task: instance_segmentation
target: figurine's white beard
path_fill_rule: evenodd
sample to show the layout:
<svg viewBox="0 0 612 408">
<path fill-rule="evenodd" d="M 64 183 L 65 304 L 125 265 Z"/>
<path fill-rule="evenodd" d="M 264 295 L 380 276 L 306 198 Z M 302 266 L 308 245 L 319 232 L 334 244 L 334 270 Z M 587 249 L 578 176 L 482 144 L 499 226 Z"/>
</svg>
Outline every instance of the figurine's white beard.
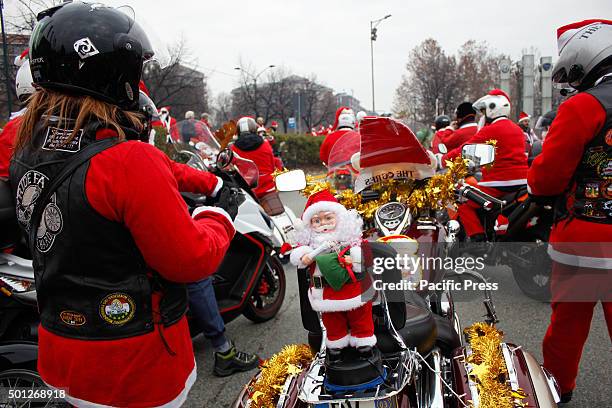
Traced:
<svg viewBox="0 0 612 408">
<path fill-rule="evenodd" d="M 349 210 L 337 215 L 337 223 L 332 231 L 317 232 L 314 229 L 307 225 L 296 226 L 295 230 L 290 233 L 290 239 L 293 243 L 301 245 L 308 245 L 315 248 L 328 241 L 334 241 L 345 245 L 349 245 L 359 243 L 361 239 L 363 222 L 355 210 Z"/>
</svg>

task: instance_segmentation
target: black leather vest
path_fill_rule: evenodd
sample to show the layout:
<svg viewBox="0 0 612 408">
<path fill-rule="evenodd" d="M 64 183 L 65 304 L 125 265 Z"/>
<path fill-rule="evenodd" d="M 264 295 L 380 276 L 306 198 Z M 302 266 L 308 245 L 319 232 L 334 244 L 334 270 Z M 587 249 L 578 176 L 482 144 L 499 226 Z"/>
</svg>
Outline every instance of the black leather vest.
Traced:
<svg viewBox="0 0 612 408">
<path fill-rule="evenodd" d="M 593 222 L 612 224 L 612 78 L 607 78 L 601 83 L 587 91 L 599 101 L 606 111 L 606 120 L 602 129 L 585 148 L 582 159 L 576 170 L 574 178 L 576 187 L 569 201 L 571 214 L 578 218 Z"/>
<path fill-rule="evenodd" d="M 154 324 L 172 325 L 185 314 L 187 306 L 187 293 L 184 285 L 167 281 L 148 268 L 129 231 L 122 224 L 108 220 L 95 211 L 88 202 L 85 191 L 85 181 L 90 161 L 86 161 L 63 182 L 51 197 L 43 212 L 37 233 L 36 246 L 32 251 L 38 302 L 42 327 L 56 334 L 76 339 L 107 340 L 130 337 L 154 331 Z M 78 152 L 95 141 L 96 132 L 101 126 L 94 122 L 78 132 L 71 142 L 65 143 L 70 133 L 56 127 L 53 121 L 46 127 L 38 126 L 31 144 L 17 153 L 10 167 L 10 179 L 16 202 L 17 220 L 24 231 L 29 232 L 34 205 L 41 192 L 58 174 L 65 163 Z M 152 310 L 152 292 L 161 293 L 160 316 L 155 316 Z"/>
</svg>

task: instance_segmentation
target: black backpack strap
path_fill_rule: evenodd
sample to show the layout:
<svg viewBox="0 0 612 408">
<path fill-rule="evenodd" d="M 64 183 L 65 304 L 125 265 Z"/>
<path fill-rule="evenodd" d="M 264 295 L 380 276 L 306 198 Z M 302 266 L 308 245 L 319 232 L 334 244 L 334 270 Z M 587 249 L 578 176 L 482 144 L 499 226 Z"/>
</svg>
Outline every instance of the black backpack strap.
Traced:
<svg viewBox="0 0 612 408">
<path fill-rule="evenodd" d="M 115 138 L 111 138 L 95 142 L 87 146 L 67 161 L 57 175 L 43 190 L 34 207 L 30 222 L 30 229 L 28 239 L 30 250 L 34 251 L 35 249 L 37 231 L 41 220 L 44 209 L 51 196 L 68 177 L 72 174 L 83 164 L 99 153 L 117 144 L 118 140 Z"/>
</svg>

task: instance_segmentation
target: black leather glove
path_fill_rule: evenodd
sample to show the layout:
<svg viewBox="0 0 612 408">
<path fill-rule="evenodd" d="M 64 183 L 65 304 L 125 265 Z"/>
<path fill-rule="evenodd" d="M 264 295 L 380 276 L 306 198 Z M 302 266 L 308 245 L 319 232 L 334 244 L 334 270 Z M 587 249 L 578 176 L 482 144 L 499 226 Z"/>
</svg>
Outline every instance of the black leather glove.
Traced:
<svg viewBox="0 0 612 408">
<path fill-rule="evenodd" d="M 229 187 L 223 186 L 217 195 L 216 199 L 215 206 L 224 209 L 234 221 L 236 217 L 238 212 L 238 207 L 237 192 L 235 192 Z"/>
<path fill-rule="evenodd" d="M 545 206 L 546 205 L 550 206 L 554 205 L 556 200 L 559 196 L 537 196 L 530 193 L 529 196 L 532 202 L 533 202 L 541 206 Z"/>
</svg>

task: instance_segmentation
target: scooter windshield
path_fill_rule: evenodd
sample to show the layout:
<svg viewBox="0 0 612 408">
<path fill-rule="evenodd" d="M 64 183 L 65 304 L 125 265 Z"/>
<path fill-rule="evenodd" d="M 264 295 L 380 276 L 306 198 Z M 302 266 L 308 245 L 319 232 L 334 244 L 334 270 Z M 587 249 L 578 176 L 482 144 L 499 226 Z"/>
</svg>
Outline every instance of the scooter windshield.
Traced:
<svg viewBox="0 0 612 408">
<path fill-rule="evenodd" d="M 234 152 L 232 156 L 232 163 L 235 167 L 238 172 L 245 181 L 251 188 L 255 188 L 257 186 L 259 177 L 259 171 L 256 164 L 252 161 L 248 159 L 243 158 Z"/>
<path fill-rule="evenodd" d="M 355 131 L 348 131 L 334 144 L 330 152 L 328 160 L 328 170 L 327 177 L 337 190 L 340 190 L 352 188 L 352 183 L 354 178 L 358 171 L 353 165 L 351 160 L 357 154 L 360 150 L 360 143 L 361 137 L 359 133 Z"/>
<path fill-rule="evenodd" d="M 220 145 L 208 127 L 204 122 L 194 119 L 188 119 L 177 122 L 170 128 L 170 134 L 175 141 L 193 146 L 200 154 L 205 159 L 212 160 L 213 162 L 220 150 Z"/>
</svg>

